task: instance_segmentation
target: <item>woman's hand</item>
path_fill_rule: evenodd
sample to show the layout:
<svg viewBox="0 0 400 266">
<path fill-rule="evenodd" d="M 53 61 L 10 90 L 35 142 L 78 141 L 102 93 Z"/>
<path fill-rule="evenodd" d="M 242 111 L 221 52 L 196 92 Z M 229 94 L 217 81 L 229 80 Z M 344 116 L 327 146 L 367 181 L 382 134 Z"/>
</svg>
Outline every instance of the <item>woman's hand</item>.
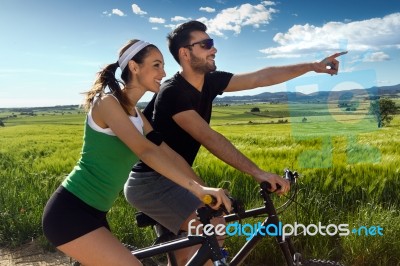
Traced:
<svg viewBox="0 0 400 266">
<path fill-rule="evenodd" d="M 220 208 L 221 204 L 225 207 L 226 211 L 230 212 L 232 207 L 232 203 L 230 199 L 226 195 L 224 190 L 220 188 L 214 188 L 202 186 L 202 188 L 199 192 L 198 196 L 200 200 L 204 203 L 208 204 L 211 208 L 216 209 Z M 214 199 L 212 201 L 209 205 L 207 202 L 204 202 L 204 199 L 210 196 Z"/>
</svg>

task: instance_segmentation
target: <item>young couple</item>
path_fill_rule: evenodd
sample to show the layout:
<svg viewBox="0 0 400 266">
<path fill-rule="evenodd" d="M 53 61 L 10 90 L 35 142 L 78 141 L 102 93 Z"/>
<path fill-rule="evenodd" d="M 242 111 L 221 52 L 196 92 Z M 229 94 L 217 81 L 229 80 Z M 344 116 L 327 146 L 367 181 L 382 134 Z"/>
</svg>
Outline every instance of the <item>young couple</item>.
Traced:
<svg viewBox="0 0 400 266">
<path fill-rule="evenodd" d="M 345 53 L 337 53 L 319 62 L 267 68 L 244 74 L 238 74 L 216 71 L 215 56 L 217 51 L 211 38 L 206 32 L 206 26 L 199 21 L 190 21 L 179 26 L 168 35 L 169 50 L 182 69 L 160 86 L 161 80 L 165 77 L 163 56 L 155 45 L 139 40 L 131 41 L 121 49 L 118 61 L 105 67 L 98 75 L 93 87 L 86 95 L 85 106 L 87 113 L 81 157 L 72 171 L 48 201 L 43 214 L 43 231 L 48 240 L 60 250 L 85 265 L 142 265 L 112 234 L 105 217 L 123 187 L 126 198 L 134 207 L 142 211 L 173 232 L 186 231 L 188 222 L 195 217 L 195 210 L 202 204 L 201 200 L 207 193 L 217 198 L 216 209 L 222 204 L 229 210 L 232 205 L 222 189 L 207 187 L 199 176 L 190 168 L 201 145 L 223 161 L 237 169 L 254 177 L 257 182 L 268 181 L 274 192 L 278 184 L 281 188 L 275 192 L 282 195 L 290 189 L 288 182 L 277 175 L 262 170 L 233 146 L 227 139 L 209 126 L 213 99 L 224 92 L 237 91 L 272 85 L 287 81 L 311 71 L 319 73 L 337 74 L 339 63 L 335 58 Z M 135 106 L 146 91 L 155 92 L 155 96 L 142 114 Z M 179 265 L 184 265 L 197 248 L 189 248 L 176 252 Z M 118 66 L 121 70 L 122 83 L 116 79 L 115 74 Z M 214 223 L 224 223 L 223 219 L 215 219 Z"/>
</svg>

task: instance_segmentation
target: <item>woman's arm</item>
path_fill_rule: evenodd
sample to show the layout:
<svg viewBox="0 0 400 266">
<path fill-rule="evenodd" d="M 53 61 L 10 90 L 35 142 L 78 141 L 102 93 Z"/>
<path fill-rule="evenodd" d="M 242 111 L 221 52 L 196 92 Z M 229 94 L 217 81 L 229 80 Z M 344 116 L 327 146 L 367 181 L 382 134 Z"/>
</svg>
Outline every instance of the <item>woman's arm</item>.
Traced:
<svg viewBox="0 0 400 266">
<path fill-rule="evenodd" d="M 138 131 L 115 98 L 111 97 L 104 97 L 96 102 L 93 107 L 92 114 L 96 119 L 104 122 L 139 158 L 154 170 L 170 179 L 181 186 L 189 190 L 201 200 L 206 194 L 210 194 L 217 198 L 217 203 L 214 207 L 216 208 L 223 203 L 228 210 L 232 207 L 230 201 L 221 189 L 205 187 L 204 184 L 182 157 L 177 154 L 164 143 L 158 146 L 148 140 Z M 144 120 L 144 124 L 145 133 L 152 129 L 147 120 Z"/>
</svg>

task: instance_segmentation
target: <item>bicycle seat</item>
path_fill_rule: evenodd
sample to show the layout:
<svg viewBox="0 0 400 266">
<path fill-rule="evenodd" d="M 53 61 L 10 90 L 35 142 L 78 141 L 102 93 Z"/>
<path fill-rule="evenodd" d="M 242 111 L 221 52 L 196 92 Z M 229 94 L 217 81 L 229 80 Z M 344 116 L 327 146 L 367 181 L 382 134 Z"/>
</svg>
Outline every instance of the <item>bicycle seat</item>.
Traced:
<svg viewBox="0 0 400 266">
<path fill-rule="evenodd" d="M 136 222 L 138 227 L 142 227 L 153 226 L 158 224 L 159 223 L 144 213 L 142 212 L 138 212 L 135 214 Z"/>
<path fill-rule="evenodd" d="M 155 234 L 156 232 L 157 237 L 153 243 L 153 245 L 154 245 L 180 238 L 185 236 L 185 232 L 180 232 L 176 235 L 160 224 L 158 222 L 142 212 L 137 212 L 135 215 L 137 226 L 140 227 L 154 226 Z"/>
</svg>

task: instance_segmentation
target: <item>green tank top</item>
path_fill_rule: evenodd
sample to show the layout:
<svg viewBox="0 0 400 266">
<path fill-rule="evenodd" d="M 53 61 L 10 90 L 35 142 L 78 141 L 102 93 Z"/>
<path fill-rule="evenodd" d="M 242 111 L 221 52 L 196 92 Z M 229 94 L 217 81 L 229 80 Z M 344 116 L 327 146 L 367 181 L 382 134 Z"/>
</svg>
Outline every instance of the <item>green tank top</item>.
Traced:
<svg viewBox="0 0 400 266">
<path fill-rule="evenodd" d="M 139 159 L 117 136 L 110 135 L 96 131 L 90 127 L 86 120 L 85 124 L 84 141 L 80 159 L 72 171 L 63 182 L 62 185 L 69 191 L 87 204 L 101 211 L 108 211 L 112 206 L 128 177 L 133 164 Z"/>
</svg>

